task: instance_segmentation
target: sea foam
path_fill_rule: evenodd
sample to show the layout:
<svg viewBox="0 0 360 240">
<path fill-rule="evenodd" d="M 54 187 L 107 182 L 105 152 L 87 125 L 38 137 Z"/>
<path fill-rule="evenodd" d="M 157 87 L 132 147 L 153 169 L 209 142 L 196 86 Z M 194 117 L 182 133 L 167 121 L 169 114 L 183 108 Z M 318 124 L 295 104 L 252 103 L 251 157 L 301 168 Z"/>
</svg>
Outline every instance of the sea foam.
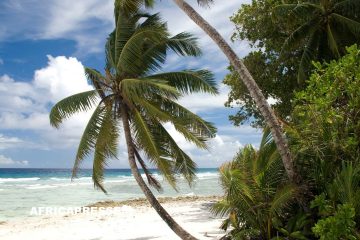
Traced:
<svg viewBox="0 0 360 240">
<path fill-rule="evenodd" d="M 36 181 L 41 179 L 37 177 L 36 177 L 32 178 L 0 178 L 0 183 L 13 182 L 21 182 Z"/>
</svg>

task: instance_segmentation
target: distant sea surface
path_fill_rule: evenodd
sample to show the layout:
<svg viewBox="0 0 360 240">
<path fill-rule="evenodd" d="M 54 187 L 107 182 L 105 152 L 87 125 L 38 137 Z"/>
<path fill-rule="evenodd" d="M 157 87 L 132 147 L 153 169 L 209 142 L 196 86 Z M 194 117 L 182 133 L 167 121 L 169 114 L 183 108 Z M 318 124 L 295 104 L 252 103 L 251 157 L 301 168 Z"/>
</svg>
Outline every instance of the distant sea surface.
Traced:
<svg viewBox="0 0 360 240">
<path fill-rule="evenodd" d="M 105 173 L 105 178 L 104 185 L 108 193 L 107 195 L 97 189 L 95 189 L 91 178 L 92 170 L 79 170 L 78 178 L 71 182 L 71 169 L 12 169 L 6 168 L 0 170 L 0 221 L 5 221 L 13 219 L 31 217 L 30 212 L 32 207 L 79 207 L 100 201 L 106 201 L 111 200 L 118 201 L 144 197 L 129 169 L 107 169 Z M 219 182 L 218 170 L 213 168 L 203 168 L 197 170 L 197 177 L 191 189 L 182 177 L 178 177 L 178 193 L 167 184 L 163 180 L 156 170 L 152 171 L 155 177 L 162 183 L 164 190 L 162 193 L 157 193 L 155 189 L 152 189 L 156 196 L 161 197 L 168 196 L 172 197 L 181 196 L 190 196 L 197 195 L 202 196 L 221 195 L 222 191 Z"/>
</svg>

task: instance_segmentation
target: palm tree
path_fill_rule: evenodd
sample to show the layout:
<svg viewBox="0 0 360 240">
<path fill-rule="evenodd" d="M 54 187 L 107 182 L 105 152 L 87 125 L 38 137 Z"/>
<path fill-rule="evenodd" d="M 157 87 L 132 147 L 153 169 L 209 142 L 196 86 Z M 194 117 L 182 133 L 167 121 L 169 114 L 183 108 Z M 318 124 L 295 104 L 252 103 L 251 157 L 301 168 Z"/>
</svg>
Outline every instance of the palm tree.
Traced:
<svg viewBox="0 0 360 240">
<path fill-rule="evenodd" d="M 178 146 L 176 142 L 164 127 L 164 123 L 170 123 L 188 140 L 200 148 L 207 149 L 206 140 L 215 136 L 216 130 L 212 124 L 205 121 L 176 102 L 180 96 L 195 92 L 205 92 L 214 94 L 218 92 L 211 72 L 204 70 L 191 70 L 163 73 L 158 73 L 166 58 L 169 49 L 180 55 L 197 56 L 201 53 L 193 36 L 188 33 L 180 33 L 170 38 L 166 24 L 162 22 L 158 14 L 150 15 L 139 11 L 125 12 L 123 6 L 115 5 L 115 11 L 116 29 L 109 35 L 106 45 L 106 58 L 105 75 L 92 68 L 85 68 L 86 75 L 95 89 L 68 97 L 57 103 L 52 109 L 50 115 L 50 123 L 57 128 L 66 119 L 77 112 L 90 110 L 93 106 L 97 106 L 84 131 L 78 149 L 73 170 L 73 177 L 75 177 L 82 161 L 93 152 L 93 177 L 94 185 L 105 192 L 103 184 L 104 169 L 109 158 L 116 158 L 121 124 L 125 136 L 127 147 L 129 164 L 133 175 L 141 189 L 150 203 L 162 218 L 175 233 L 183 239 L 196 239 L 178 225 L 159 203 L 141 176 L 137 164 L 143 169 L 149 184 L 161 191 L 160 183 L 152 176 L 143 159 L 143 155 L 159 170 L 170 185 L 176 188 L 176 181 L 175 174 L 182 174 L 190 184 L 194 178 L 196 165 L 190 157 Z"/>
<path fill-rule="evenodd" d="M 183 0 L 173 0 L 178 7 L 182 10 L 201 28 L 208 34 L 223 52 L 229 60 L 231 64 L 239 75 L 259 109 L 272 133 L 275 142 L 280 154 L 285 168 L 290 181 L 298 183 L 300 180 L 300 176 L 295 172 L 294 165 L 285 135 L 283 133 L 282 126 L 268 103 L 261 90 L 246 67 L 226 41 L 218 32 L 215 28 L 214 28 L 191 7 L 188 3 Z M 213 0 L 196 0 L 201 5 L 206 5 L 213 2 Z"/>
<path fill-rule="evenodd" d="M 298 191 L 294 184 L 284 181 L 285 172 L 279 155 L 269 130 L 265 129 L 262 141 L 258 151 L 254 149 L 251 145 L 245 147 L 239 152 L 232 162 L 226 163 L 220 167 L 220 177 L 222 185 L 225 191 L 224 199 L 218 202 L 212 207 L 212 211 L 216 214 L 224 216 L 228 215 L 222 225 L 222 229 L 226 230 L 231 226 L 232 228 L 228 235 L 234 239 L 249 239 L 249 237 L 255 237 L 257 239 L 271 239 L 275 232 L 274 222 L 284 219 L 286 211 L 285 210 L 289 207 Z"/>
<path fill-rule="evenodd" d="M 302 2 L 295 4 L 283 4 L 278 6 L 274 9 L 275 17 L 282 19 L 283 16 L 294 18 L 300 22 L 300 26 L 295 30 L 291 34 L 284 43 L 281 55 L 284 55 L 290 48 L 294 49 L 305 42 L 305 46 L 303 52 L 298 71 L 298 80 L 303 83 L 308 77 L 311 67 L 312 60 L 327 61 L 333 59 L 337 59 L 347 53 L 345 47 L 356 43 L 360 43 L 360 1 L 356 0 L 307 0 L 306 2 Z"/>
<path fill-rule="evenodd" d="M 229 60 L 231 64 L 238 73 L 254 100 L 264 118 L 272 133 L 277 147 L 279 151 L 285 168 L 290 181 L 298 183 L 301 181 L 299 176 L 294 169 L 294 165 L 289 147 L 281 125 L 278 119 L 268 103 L 261 90 L 246 67 L 229 45 L 216 29 L 214 28 L 203 18 L 187 3 L 183 0 L 173 0 L 178 7 L 182 10 L 201 28 L 208 34 L 223 52 Z M 126 6 L 129 13 L 135 11 L 142 5 L 149 7 L 153 6 L 155 0 L 115 0 L 115 4 L 122 7 Z M 201 5 L 207 5 L 213 2 L 213 0 L 196 0 Z"/>
</svg>

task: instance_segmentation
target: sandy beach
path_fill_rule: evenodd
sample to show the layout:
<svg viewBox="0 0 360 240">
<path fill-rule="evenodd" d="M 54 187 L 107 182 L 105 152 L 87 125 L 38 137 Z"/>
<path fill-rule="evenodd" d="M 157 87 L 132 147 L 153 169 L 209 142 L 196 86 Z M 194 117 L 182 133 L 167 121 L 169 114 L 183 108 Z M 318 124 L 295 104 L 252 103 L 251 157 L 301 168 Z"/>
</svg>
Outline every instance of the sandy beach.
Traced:
<svg viewBox="0 0 360 240">
<path fill-rule="evenodd" d="M 174 240 L 179 239 L 162 220 L 152 208 L 147 203 L 144 199 L 138 199 L 120 202 L 101 202 L 93 204 L 88 207 L 116 207 L 117 211 L 105 212 L 98 212 L 90 214 L 82 213 L 58 216 L 38 216 L 21 220 L 16 220 L 0 223 L 0 239 L 7 240 L 21 240 L 25 239 L 34 240 L 111 240 L 148 240 L 152 239 L 161 240 Z M 222 221 L 221 219 L 213 216 L 209 211 L 211 204 L 219 198 L 217 197 L 194 197 L 166 198 L 161 198 L 160 200 L 165 208 L 175 219 L 182 226 L 189 232 L 199 239 L 218 239 L 225 234 L 219 227 Z"/>
</svg>

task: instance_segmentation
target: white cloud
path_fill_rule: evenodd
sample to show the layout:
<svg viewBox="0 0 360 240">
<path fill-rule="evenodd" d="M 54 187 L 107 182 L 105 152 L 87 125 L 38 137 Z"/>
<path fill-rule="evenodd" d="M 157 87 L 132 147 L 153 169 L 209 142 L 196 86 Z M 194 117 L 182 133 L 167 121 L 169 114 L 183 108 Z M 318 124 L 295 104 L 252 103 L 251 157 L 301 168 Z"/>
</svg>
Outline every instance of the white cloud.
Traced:
<svg viewBox="0 0 360 240">
<path fill-rule="evenodd" d="M 113 13 L 113 0 L 79 0 L 75 1 L 71 0 L 64 0 L 60 1 L 57 1 L 49 6 L 49 11 L 48 20 L 42 30 L 39 34 L 39 38 L 46 39 L 52 39 L 63 38 L 75 40 L 77 43 L 79 55 L 95 52 L 103 52 L 104 47 L 103 46 L 107 36 L 112 30 L 114 26 Z"/>
<path fill-rule="evenodd" d="M 16 137 L 11 137 L 5 136 L 2 134 L 0 134 L 0 149 L 4 149 L 16 147 L 20 147 L 18 146 L 24 142 L 24 141 Z"/>
<path fill-rule="evenodd" d="M 12 166 L 24 166 L 28 165 L 29 162 L 27 161 L 14 161 L 14 160 L 3 155 L 0 155 L 0 167 L 1 165 Z"/>
<path fill-rule="evenodd" d="M 0 30 L 0 39 L 8 39 L 24 35 L 28 38 L 35 39 L 67 39 L 76 41 L 79 55 L 85 54 L 102 52 L 104 48 L 104 43 L 108 35 L 112 30 L 114 26 L 113 13 L 114 0 L 64 0 L 60 1 L 34 0 L 23 1 L 19 0 L 3 0 L 2 6 L 6 13 L 4 16 L 7 20 Z M 158 1 L 152 12 L 160 12 L 169 25 L 170 29 L 174 34 L 183 31 L 189 31 L 194 33 L 199 37 L 201 45 L 207 48 L 208 55 L 217 57 L 210 60 L 218 62 L 225 60 L 224 55 L 219 55 L 219 51 L 214 43 L 170 0 L 166 1 Z M 240 6 L 241 4 L 251 2 L 247 0 L 217 1 L 209 8 L 202 8 L 197 5 L 195 0 L 189 1 L 190 4 L 224 36 L 226 40 L 230 39 L 234 26 L 230 23 L 229 18 Z M 241 52 L 247 51 L 248 45 L 242 45 L 238 44 L 233 46 Z"/>
<path fill-rule="evenodd" d="M 202 93 L 187 95 L 180 99 L 179 102 L 180 104 L 195 113 L 202 112 L 206 112 L 210 110 L 219 109 L 224 108 L 224 104 L 227 100 L 228 93 L 229 91 L 228 87 L 223 84 L 221 84 L 219 90 L 219 94 L 217 95 L 213 95 Z"/>
<path fill-rule="evenodd" d="M 193 154 L 193 159 L 203 166 L 207 166 L 211 167 L 218 166 L 223 163 L 232 160 L 235 154 L 244 145 L 238 140 L 237 136 L 225 135 L 217 135 L 214 139 L 210 140 L 209 145 L 210 147 L 208 152 L 204 152 L 201 154 L 197 153 Z"/>
<path fill-rule="evenodd" d="M 166 127 L 169 132 L 182 149 L 186 152 L 191 156 L 193 160 L 197 162 L 199 166 L 204 167 L 216 167 L 220 165 L 225 162 L 232 160 L 237 151 L 246 144 L 250 143 L 257 147 L 258 147 L 258 142 L 261 136 L 261 131 L 253 128 L 249 126 L 244 126 L 236 127 L 228 125 L 218 127 L 219 132 L 216 137 L 208 141 L 209 150 L 199 150 L 195 145 L 188 142 L 186 140 L 180 133 L 176 132 L 175 128 L 171 125 L 167 123 Z"/>
<path fill-rule="evenodd" d="M 42 137 L 42 141 L 31 145 L 43 148 L 53 145 L 64 147 L 68 147 L 73 145 L 78 142 L 82 132 L 84 130 L 86 121 L 90 117 L 91 112 L 78 114 L 64 123 L 60 130 L 53 129 L 49 123 L 49 106 L 64 98 L 73 94 L 92 89 L 91 85 L 89 85 L 85 76 L 83 65 L 75 58 L 67 58 L 63 56 L 55 57 L 48 56 L 48 64 L 45 68 L 35 71 L 33 82 L 24 83 L 15 80 L 6 75 L 0 77 L 0 129 L 13 130 L 30 130 L 34 131 Z"/>
<path fill-rule="evenodd" d="M 84 66 L 77 59 L 72 57 L 68 58 L 61 56 L 55 58 L 51 56 L 48 56 L 48 66 L 42 69 L 35 71 L 35 74 L 33 84 L 36 89 L 43 90 L 42 92 L 46 92 L 49 94 L 46 97 L 47 101 L 55 103 L 67 96 L 84 91 L 91 90 L 92 88 L 87 82 L 84 70 Z"/>
</svg>

